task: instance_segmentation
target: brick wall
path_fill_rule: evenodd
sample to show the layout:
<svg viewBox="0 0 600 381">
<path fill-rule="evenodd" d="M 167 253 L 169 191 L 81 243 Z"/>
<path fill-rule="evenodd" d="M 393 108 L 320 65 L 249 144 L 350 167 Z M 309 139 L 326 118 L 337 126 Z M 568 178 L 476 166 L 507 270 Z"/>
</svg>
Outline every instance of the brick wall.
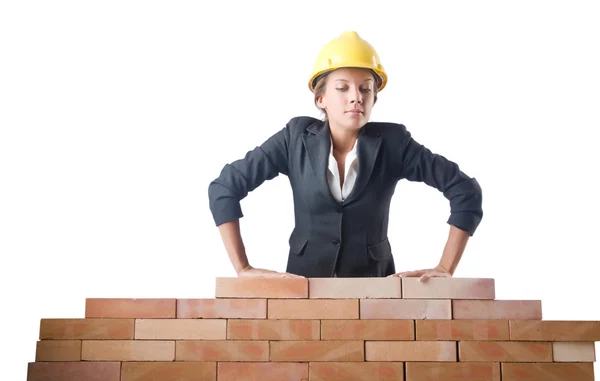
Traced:
<svg viewBox="0 0 600 381">
<path fill-rule="evenodd" d="M 35 361 L 28 365 L 28 381 L 231 381 L 235 380 L 278 381 L 288 380 L 333 381 L 371 380 L 376 381 L 486 381 L 593 381 L 594 341 L 600 341 L 600 321 L 550 321 L 542 319 L 541 300 L 496 300 L 494 279 L 452 278 L 433 278 L 422 284 L 417 278 L 327 278 L 293 279 L 216 278 L 215 299 L 86 299 L 85 317 L 69 319 L 41 319 Z"/>
</svg>

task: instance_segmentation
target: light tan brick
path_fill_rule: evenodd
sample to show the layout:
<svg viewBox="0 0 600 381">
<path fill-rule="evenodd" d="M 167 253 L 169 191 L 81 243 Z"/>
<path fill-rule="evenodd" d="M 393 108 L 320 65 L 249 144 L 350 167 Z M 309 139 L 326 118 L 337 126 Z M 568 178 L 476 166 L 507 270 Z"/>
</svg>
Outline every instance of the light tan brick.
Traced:
<svg viewBox="0 0 600 381">
<path fill-rule="evenodd" d="M 452 300 L 452 309 L 453 319 L 458 320 L 471 319 L 488 320 L 495 319 L 506 320 L 511 319 L 542 320 L 542 312 L 541 301 L 535 300 Z"/>
<path fill-rule="evenodd" d="M 368 298 L 402 298 L 401 285 L 401 280 L 397 277 L 383 278 L 309 278 L 309 297 L 316 299 L 322 298 L 331 299 L 342 299 L 347 298 L 351 299 Z"/>
<path fill-rule="evenodd" d="M 414 320 L 323 320 L 321 323 L 321 340 L 415 340 Z"/>
<path fill-rule="evenodd" d="M 359 301 L 351 299 L 326 299 L 301 299 L 297 300 L 287 299 L 268 299 L 268 319 L 358 319 L 359 315 Z"/>
<path fill-rule="evenodd" d="M 304 380 L 308 381 L 308 363 L 273 363 L 265 362 L 261 363 L 229 362 L 220 362 L 218 365 L 218 381 L 277 381 L 290 380 L 299 381 Z"/>
<path fill-rule="evenodd" d="M 28 364 L 27 377 L 27 381 L 120 381 L 120 370 L 121 364 L 118 362 L 36 362 Z"/>
<path fill-rule="evenodd" d="M 245 318 L 252 319 L 265 319 L 267 316 L 267 303 L 266 299 L 226 299 L 177 299 L 177 318 L 191 318 L 220 319 L 226 318 L 239 319 Z"/>
<path fill-rule="evenodd" d="M 495 297 L 495 283 L 494 279 L 484 278 L 430 278 L 422 283 L 417 277 L 403 277 L 402 280 L 402 297 L 406 299 L 462 299 L 469 300 L 473 299 L 486 300 L 493 300 Z"/>
<path fill-rule="evenodd" d="M 457 341 L 462 340 L 509 340 L 508 320 L 416 320 L 416 340 L 428 340 L 432 341 L 441 340 L 453 340 Z"/>
<path fill-rule="evenodd" d="M 553 361 L 558 362 L 596 362 L 595 351 L 595 342 L 553 342 Z"/>
<path fill-rule="evenodd" d="M 229 340 L 225 341 L 176 341 L 176 361 L 256 361 L 260 362 L 269 361 L 269 346 L 267 341 L 248 341 Z"/>
<path fill-rule="evenodd" d="M 86 298 L 85 318 L 174 318 L 176 311 L 176 299 L 137 299 L 115 298 Z"/>
<path fill-rule="evenodd" d="M 119 339 L 125 340 L 134 338 L 134 319 L 41 319 L 40 324 L 40 339 L 70 340 L 77 339 L 110 339 L 114 340 Z"/>
<path fill-rule="evenodd" d="M 36 343 L 36 362 L 63 361 L 61 362 L 76 361 L 81 361 L 81 340 L 43 340 Z"/>
<path fill-rule="evenodd" d="M 593 363 L 501 363 L 502 381 L 594 381 Z"/>
<path fill-rule="evenodd" d="M 215 362 L 122 362 L 121 381 L 217 381 L 217 366 Z"/>
<path fill-rule="evenodd" d="M 310 361 L 364 361 L 364 346 L 362 341 L 270 341 L 270 361 L 299 361 L 303 362 Z"/>
<path fill-rule="evenodd" d="M 451 319 L 451 300 L 445 300 L 386 299 L 360 299 L 360 319 Z"/>
<path fill-rule="evenodd" d="M 374 381 L 404 381 L 403 362 L 312 362 L 309 366 L 310 381 L 361 381 L 365 380 Z"/>
<path fill-rule="evenodd" d="M 173 361 L 175 357 L 175 341 L 129 340 L 84 340 L 82 343 L 82 360 L 87 361 Z"/>
<path fill-rule="evenodd" d="M 543 342 L 519 342 L 497 341 L 459 341 L 459 361 L 498 362 L 552 362 L 552 347 L 551 343 Z"/>
<path fill-rule="evenodd" d="M 227 339 L 242 340 L 320 340 L 320 320 L 262 320 L 240 319 L 229 319 L 227 323 Z"/>
<path fill-rule="evenodd" d="M 211 340 L 226 339 L 227 320 L 223 319 L 137 319 L 135 322 L 135 339 L 175 340 L 188 340 L 192 339 L 199 340 Z"/>
<path fill-rule="evenodd" d="M 454 362 L 456 363 L 447 362 L 443 363 L 439 362 L 406 362 L 406 381 L 430 381 L 434 380 L 455 381 L 501 381 L 500 367 L 500 363 L 466 363 Z"/>
<path fill-rule="evenodd" d="M 448 341 L 365 341 L 366 361 L 436 361 L 440 362 L 451 361 L 457 361 L 456 342 Z"/>
<path fill-rule="evenodd" d="M 549 320 L 541 321 L 527 321 L 509 320 L 510 340 L 533 341 L 600 341 L 600 321 L 553 321 Z"/>
<path fill-rule="evenodd" d="M 216 283 L 215 294 L 217 298 L 308 298 L 308 279 L 304 278 L 272 278 L 248 277 L 250 278 L 238 277 L 230 278 L 216 277 Z"/>
</svg>

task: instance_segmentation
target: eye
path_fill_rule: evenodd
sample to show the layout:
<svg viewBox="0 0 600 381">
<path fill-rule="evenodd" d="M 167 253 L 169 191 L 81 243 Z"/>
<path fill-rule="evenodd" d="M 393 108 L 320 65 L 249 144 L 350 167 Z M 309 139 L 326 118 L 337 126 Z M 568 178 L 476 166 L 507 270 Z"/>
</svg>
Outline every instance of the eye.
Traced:
<svg viewBox="0 0 600 381">
<path fill-rule="evenodd" d="M 335 88 L 337 89 L 335 90 L 342 91 L 346 90 L 346 88 Z"/>
<path fill-rule="evenodd" d="M 363 90 L 362 88 L 363 92 L 369 93 L 372 92 L 372 89 L 368 88 L 364 88 Z"/>
</svg>

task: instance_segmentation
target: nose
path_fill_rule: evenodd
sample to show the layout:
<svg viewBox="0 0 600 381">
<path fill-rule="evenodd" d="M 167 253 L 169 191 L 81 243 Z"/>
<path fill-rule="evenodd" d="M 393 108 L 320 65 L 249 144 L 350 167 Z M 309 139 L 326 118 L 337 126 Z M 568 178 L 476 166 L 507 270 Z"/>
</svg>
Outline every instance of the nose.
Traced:
<svg viewBox="0 0 600 381">
<path fill-rule="evenodd" d="M 350 102 L 350 103 L 354 103 L 359 102 L 357 103 L 362 104 L 363 101 L 361 92 L 360 91 L 358 88 L 355 88 L 354 91 L 351 91 Z"/>
</svg>

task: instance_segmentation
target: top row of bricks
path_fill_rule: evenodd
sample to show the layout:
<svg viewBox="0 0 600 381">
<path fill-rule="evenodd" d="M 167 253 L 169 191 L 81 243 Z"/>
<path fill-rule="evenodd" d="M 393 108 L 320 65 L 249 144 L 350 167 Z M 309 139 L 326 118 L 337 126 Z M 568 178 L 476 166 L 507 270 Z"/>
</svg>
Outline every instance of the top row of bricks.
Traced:
<svg viewBox="0 0 600 381">
<path fill-rule="evenodd" d="M 495 299 L 495 284 L 494 279 L 484 278 L 430 278 L 423 282 L 414 277 L 356 278 L 235 278 L 216 277 L 215 298 L 266 298 L 299 299 L 303 298 L 318 299 L 394 298 L 415 299 L 468 299 L 491 300 Z"/>
</svg>

